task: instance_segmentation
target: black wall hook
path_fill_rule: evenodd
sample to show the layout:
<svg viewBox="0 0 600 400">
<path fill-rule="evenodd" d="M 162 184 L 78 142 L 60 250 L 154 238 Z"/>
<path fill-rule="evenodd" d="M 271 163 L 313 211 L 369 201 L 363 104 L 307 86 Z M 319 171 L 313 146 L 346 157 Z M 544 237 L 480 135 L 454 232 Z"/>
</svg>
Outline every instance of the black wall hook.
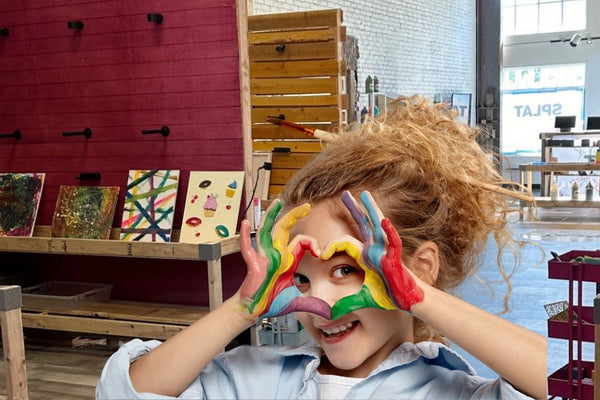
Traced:
<svg viewBox="0 0 600 400">
<path fill-rule="evenodd" d="M 18 130 L 13 131 L 15 132 L 4 134 L 0 134 L 0 138 L 15 138 L 16 140 L 20 140 L 22 136 L 21 132 Z"/>
<path fill-rule="evenodd" d="M 284 114 L 280 114 L 277 116 L 268 116 L 268 118 L 274 118 L 282 120 L 285 120 L 285 116 Z"/>
<path fill-rule="evenodd" d="M 147 14 L 147 21 L 150 22 L 154 22 L 158 24 L 161 24 L 163 21 L 163 15 L 159 13 L 151 13 Z"/>
<path fill-rule="evenodd" d="M 67 22 L 67 25 L 68 29 L 79 30 L 83 29 L 84 25 L 83 21 L 79 20 L 75 21 L 71 21 Z"/>
<path fill-rule="evenodd" d="M 62 133 L 63 138 L 64 137 L 77 136 L 84 136 L 88 139 L 92 137 L 92 131 L 91 129 L 86 127 L 83 131 L 65 132 Z"/>
<path fill-rule="evenodd" d="M 163 126 L 159 129 L 153 130 L 142 130 L 142 135 L 156 134 L 160 134 L 164 137 L 168 137 L 170 134 L 170 130 L 168 126 Z"/>
<path fill-rule="evenodd" d="M 286 45 L 284 44 L 280 44 L 275 47 L 275 50 L 278 52 L 284 52 L 286 48 Z"/>
<path fill-rule="evenodd" d="M 6 37 L 10 36 L 9 35 L 9 29 L 5 27 L 0 29 L 0 35 Z"/>
<path fill-rule="evenodd" d="M 97 172 L 80 172 L 79 176 L 78 176 L 74 179 L 83 180 L 100 180 L 101 178 L 101 173 Z"/>
</svg>

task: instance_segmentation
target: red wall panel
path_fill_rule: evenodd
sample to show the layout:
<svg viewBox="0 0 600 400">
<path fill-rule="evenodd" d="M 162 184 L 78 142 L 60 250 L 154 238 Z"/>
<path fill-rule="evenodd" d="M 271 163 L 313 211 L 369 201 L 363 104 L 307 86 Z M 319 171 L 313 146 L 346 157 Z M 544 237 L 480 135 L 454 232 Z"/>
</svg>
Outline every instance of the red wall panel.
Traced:
<svg viewBox="0 0 600 400">
<path fill-rule="evenodd" d="M 9 37 L 0 37 L 0 134 L 20 129 L 22 140 L 0 139 L 0 172 L 47 172 L 46 181 L 37 223 L 50 226 L 59 186 L 81 184 L 75 177 L 81 172 L 101 172 L 102 180 L 91 184 L 121 186 L 114 226 L 119 227 L 128 169 L 178 169 L 182 171 L 175 217 L 175 230 L 180 228 L 188 177 L 191 170 L 243 170 L 239 72 L 235 1 L 159 0 L 142 1 L 126 0 L 102 1 L 80 0 L 27 0 L 18 2 L 0 1 L 0 26 L 10 29 Z M 190 271 L 199 272 L 198 263 L 131 260 L 119 260 L 110 258 L 44 257 L 33 257 L 43 279 L 111 280 L 118 298 L 189 303 L 205 302 L 206 296 L 198 296 L 198 287 L 183 284 L 189 281 Z M 151 266 L 145 280 L 158 287 L 168 279 L 175 286 L 181 282 L 183 290 L 166 295 L 131 282 L 146 266 Z M 168 125 L 172 134 L 167 138 L 157 135 L 141 136 L 141 130 L 158 128 Z M 92 138 L 62 136 L 62 132 L 82 130 L 87 127 L 93 130 Z M 160 24 L 147 22 L 146 13 L 161 13 L 164 21 Z M 79 31 L 67 29 L 67 21 L 82 20 L 85 26 Z M 236 283 L 243 271 L 231 278 Z"/>
</svg>

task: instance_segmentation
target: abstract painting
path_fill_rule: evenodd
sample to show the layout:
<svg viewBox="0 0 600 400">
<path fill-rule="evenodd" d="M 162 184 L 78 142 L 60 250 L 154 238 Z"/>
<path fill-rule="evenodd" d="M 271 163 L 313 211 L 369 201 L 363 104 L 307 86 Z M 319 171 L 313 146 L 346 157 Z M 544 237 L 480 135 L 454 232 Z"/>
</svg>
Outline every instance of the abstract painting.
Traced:
<svg viewBox="0 0 600 400">
<path fill-rule="evenodd" d="M 32 236 L 36 219 L 45 178 L 45 173 L 2 173 L 0 176 L 0 236 Z"/>
<path fill-rule="evenodd" d="M 191 171 L 190 175 L 185 203 L 185 207 L 180 238 L 180 242 L 189 243 L 199 243 L 212 242 L 235 235 L 243 185 L 244 171 Z"/>
<path fill-rule="evenodd" d="M 129 174 L 121 227 L 121 240 L 128 241 L 164 242 L 170 241 L 173 222 L 173 218 L 179 180 L 180 170 L 130 170 Z"/>
<path fill-rule="evenodd" d="M 119 191 L 119 187 L 81 186 L 60 186 L 59 192 L 52 224 L 52 237 L 98 239 L 109 239 Z"/>
</svg>

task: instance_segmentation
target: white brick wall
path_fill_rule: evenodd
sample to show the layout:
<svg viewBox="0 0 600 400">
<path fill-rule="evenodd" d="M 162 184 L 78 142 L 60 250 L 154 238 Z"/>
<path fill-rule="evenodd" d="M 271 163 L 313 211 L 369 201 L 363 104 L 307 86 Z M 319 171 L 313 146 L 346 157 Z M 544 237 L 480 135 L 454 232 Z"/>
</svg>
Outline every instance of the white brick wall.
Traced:
<svg viewBox="0 0 600 400">
<path fill-rule="evenodd" d="M 358 60 L 358 77 L 360 91 L 364 91 L 364 83 L 367 75 L 377 75 L 380 81 L 380 91 L 394 97 L 399 94 L 406 95 L 417 93 L 431 96 L 435 93 L 441 93 L 445 99 L 449 99 L 452 92 L 465 92 L 475 94 L 476 60 L 476 17 L 475 0 L 403 0 L 373 1 L 311 0 L 307 1 L 287 0 L 253 0 L 253 14 L 260 14 L 335 8 L 342 9 L 348 34 L 357 37 L 360 56 Z"/>
</svg>

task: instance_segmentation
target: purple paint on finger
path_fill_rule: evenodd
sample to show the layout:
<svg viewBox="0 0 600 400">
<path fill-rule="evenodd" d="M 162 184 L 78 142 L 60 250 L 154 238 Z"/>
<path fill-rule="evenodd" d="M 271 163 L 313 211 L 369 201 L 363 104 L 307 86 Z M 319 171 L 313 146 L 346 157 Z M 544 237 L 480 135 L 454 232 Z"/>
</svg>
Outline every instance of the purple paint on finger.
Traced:
<svg viewBox="0 0 600 400">
<path fill-rule="evenodd" d="M 293 299 L 290 303 L 279 315 L 283 315 L 298 311 L 301 312 L 309 312 L 317 315 L 329 320 L 331 319 L 331 308 L 327 303 L 320 299 L 315 297 L 307 296 L 300 296 Z"/>
<path fill-rule="evenodd" d="M 362 240 L 366 243 L 368 243 L 370 239 L 371 234 L 364 215 L 362 213 L 358 208 L 352 196 L 349 191 L 344 191 L 341 196 L 342 201 L 351 214 L 358 226 Z"/>
</svg>

